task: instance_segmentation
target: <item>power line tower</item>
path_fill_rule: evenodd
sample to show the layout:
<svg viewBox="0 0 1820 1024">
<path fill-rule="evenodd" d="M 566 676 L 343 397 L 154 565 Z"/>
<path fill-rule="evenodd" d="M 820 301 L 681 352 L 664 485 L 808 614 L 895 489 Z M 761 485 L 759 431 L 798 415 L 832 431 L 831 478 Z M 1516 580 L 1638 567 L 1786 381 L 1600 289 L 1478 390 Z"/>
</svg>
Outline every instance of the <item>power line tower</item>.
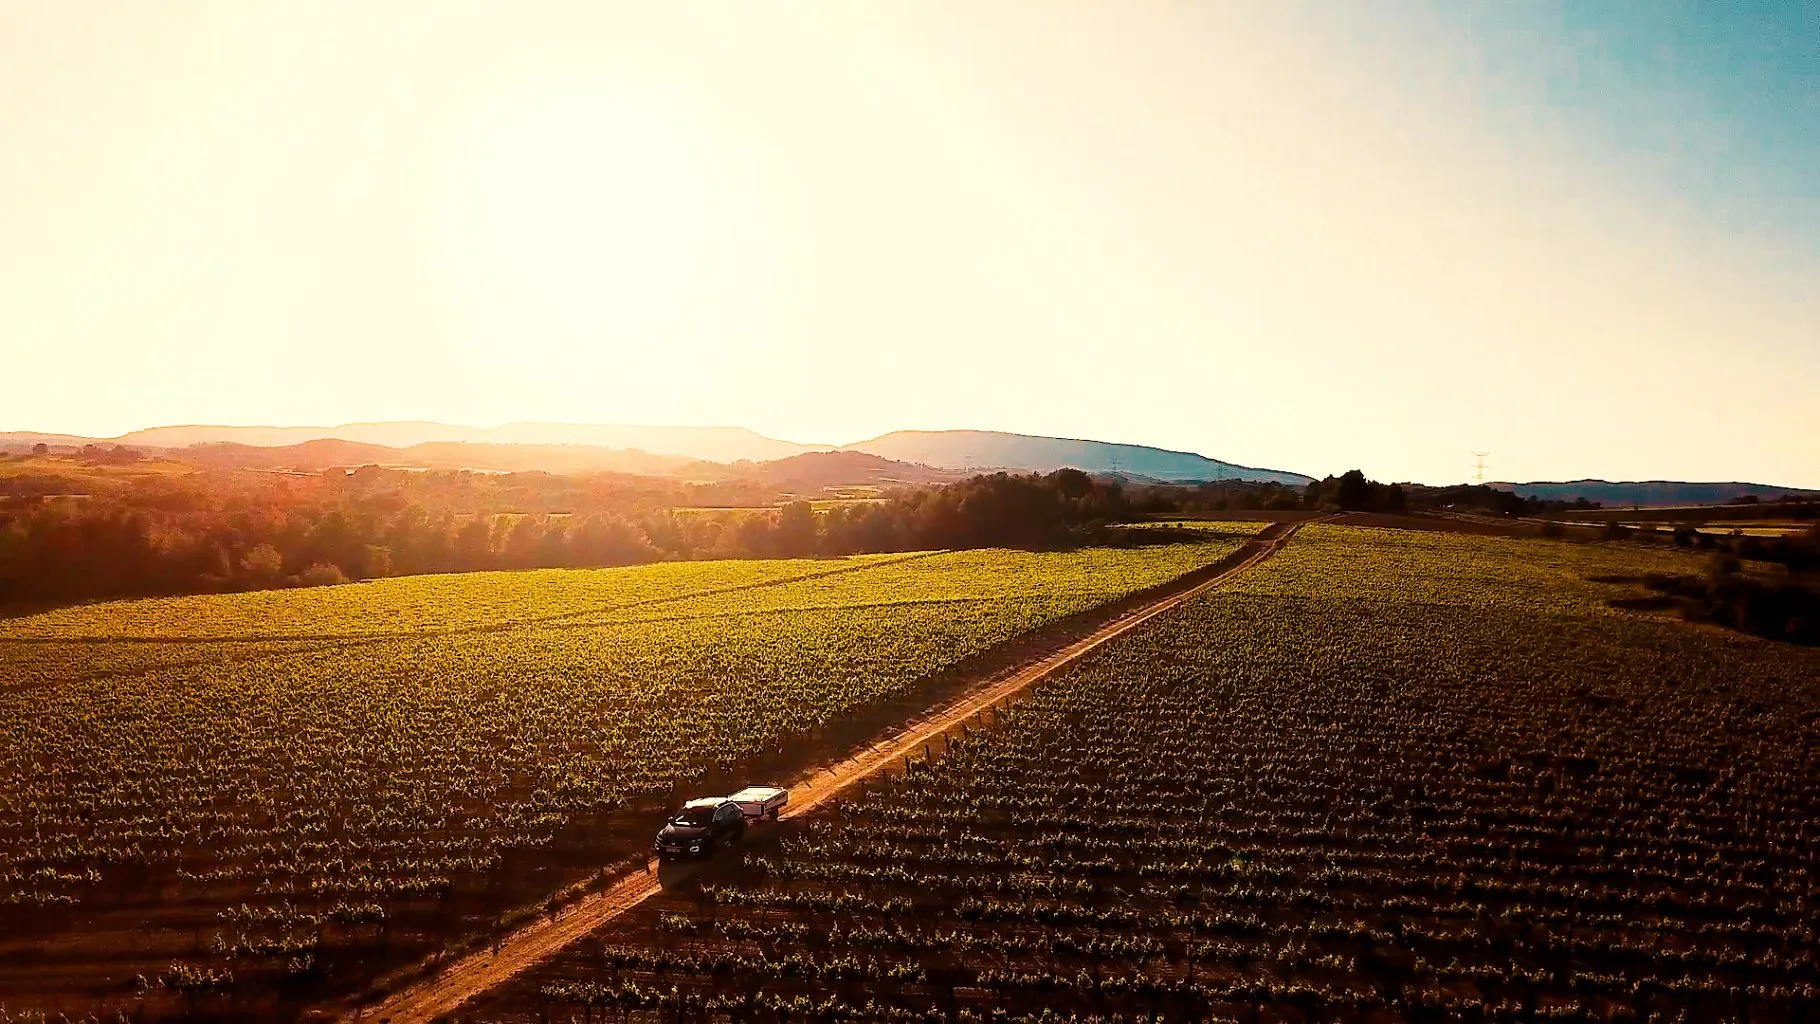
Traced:
<svg viewBox="0 0 1820 1024">
<path fill-rule="evenodd" d="M 1472 454 L 1476 457 L 1475 474 L 1475 483 L 1479 485 L 1483 485 L 1485 481 L 1485 471 L 1486 465 L 1485 460 L 1491 453 L 1487 451 L 1473 451 Z"/>
</svg>

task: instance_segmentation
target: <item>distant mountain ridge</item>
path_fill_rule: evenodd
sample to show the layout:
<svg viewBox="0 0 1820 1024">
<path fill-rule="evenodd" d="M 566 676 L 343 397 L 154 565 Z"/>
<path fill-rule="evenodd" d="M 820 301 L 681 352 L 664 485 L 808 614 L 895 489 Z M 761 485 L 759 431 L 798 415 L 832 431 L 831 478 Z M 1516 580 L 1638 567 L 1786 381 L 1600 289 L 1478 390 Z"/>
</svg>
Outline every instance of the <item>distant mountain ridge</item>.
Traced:
<svg viewBox="0 0 1820 1024">
<path fill-rule="evenodd" d="M 778 460 L 731 467 L 737 475 L 758 478 L 774 484 L 806 489 L 836 486 L 946 483 L 961 479 L 963 473 L 894 460 L 854 450 L 805 453 Z"/>
<path fill-rule="evenodd" d="M 73 435 L 21 431 L 0 433 L 0 450 L 26 450 L 41 442 L 50 447 L 78 447 L 90 443 L 95 443 L 95 439 Z"/>
<path fill-rule="evenodd" d="M 684 476 L 691 467 L 714 466 L 725 476 L 725 467 L 683 457 L 651 454 L 635 449 L 615 449 L 578 445 L 514 445 L 456 442 L 427 442 L 402 448 L 336 439 L 319 439 L 278 447 L 225 442 L 207 443 L 166 450 L 170 458 L 193 465 L 224 469 L 264 469 L 312 472 L 333 468 L 345 469 L 366 466 L 434 470 L 576 474 L 610 472 L 649 476 Z"/>
<path fill-rule="evenodd" d="M 1244 466 L 1193 453 L 1139 445 L 979 430 L 896 431 L 847 445 L 804 444 L 770 438 L 744 427 L 643 426 L 523 422 L 484 428 L 429 422 L 367 422 L 321 427 L 179 425 L 147 428 L 109 439 L 30 431 L 0 432 L 0 452 L 24 452 L 40 442 L 65 451 L 92 444 L 163 450 L 184 461 L 204 465 L 302 469 L 379 465 L 496 471 L 607 472 L 714 479 L 731 470 L 741 474 L 843 483 L 896 482 L 930 483 L 988 471 L 1046 472 L 1065 467 L 1165 482 L 1241 480 L 1303 486 L 1312 478 L 1293 472 Z M 1581 480 L 1489 484 L 1527 496 L 1566 501 L 1582 497 L 1611 507 L 1719 504 L 1751 494 L 1766 501 L 1789 495 L 1820 498 L 1820 491 L 1747 482 Z"/>
<path fill-rule="evenodd" d="M 844 447 L 897 460 L 955 469 L 985 471 L 1000 469 L 1043 472 L 1070 467 L 1093 473 L 1120 473 L 1168 482 L 1242 480 L 1304 486 L 1312 479 L 1299 473 L 1242 466 L 1191 453 L 1140 445 L 973 430 L 923 431 L 898 431 Z"/>
<path fill-rule="evenodd" d="M 1598 479 L 1585 479 L 1576 481 L 1519 483 L 1495 482 L 1487 486 L 1512 491 L 1520 496 L 1570 502 L 1580 498 L 1610 506 L 1633 506 L 1654 507 L 1721 504 L 1740 497 L 1753 496 L 1768 502 L 1784 495 L 1820 496 L 1820 491 L 1743 482 L 1627 481 L 1614 482 Z"/>
<path fill-rule="evenodd" d="M 721 464 L 771 462 L 812 453 L 851 452 L 953 472 L 1047 472 L 1066 467 L 1160 481 L 1245 480 L 1303 486 L 1312 478 L 1297 473 L 1244 466 L 1192 453 L 1139 445 L 977 430 L 897 431 L 845 446 L 805 444 L 774 439 L 742 427 L 639 426 L 541 423 L 510 423 L 492 429 L 428 422 L 361 422 L 328 427 L 191 425 L 153 427 L 106 439 L 0 432 L 0 449 L 27 447 L 41 438 L 55 447 L 100 443 L 178 450 L 221 444 L 253 448 L 284 448 L 329 441 L 407 450 L 433 444 L 547 447 L 550 472 L 574 472 L 577 461 L 594 466 L 608 459 L 555 452 L 556 446 L 581 446 Z M 311 465 L 336 457 L 327 448 L 307 453 Z M 666 469 L 622 469 L 618 471 L 666 473 Z M 253 463 L 271 464 L 271 460 L 245 453 Z M 375 464 L 396 457 L 373 453 Z M 526 469 L 523 459 L 511 458 L 509 464 Z"/>
<path fill-rule="evenodd" d="M 767 461 L 834 447 L 829 445 L 804 445 L 766 437 L 743 427 L 630 426 L 539 423 L 510 423 L 491 429 L 427 422 L 347 423 L 331 427 L 281 427 L 192 425 L 149 428 L 122 435 L 111 442 L 133 446 L 176 448 L 223 442 L 258 447 L 280 447 L 330 439 L 404 449 L 431 442 L 504 445 L 582 445 L 613 449 L 627 449 L 718 462 Z"/>
</svg>

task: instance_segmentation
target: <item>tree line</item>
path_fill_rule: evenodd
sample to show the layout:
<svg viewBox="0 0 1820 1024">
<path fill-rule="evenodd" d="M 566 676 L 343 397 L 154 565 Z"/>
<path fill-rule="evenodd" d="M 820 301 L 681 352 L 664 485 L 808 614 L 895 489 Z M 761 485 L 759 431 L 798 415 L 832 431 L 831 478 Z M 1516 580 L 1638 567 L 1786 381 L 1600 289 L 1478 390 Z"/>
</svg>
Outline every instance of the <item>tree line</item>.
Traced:
<svg viewBox="0 0 1820 1024">
<path fill-rule="evenodd" d="M 80 497 L 20 493 L 19 477 L 11 479 L 11 497 L 0 497 L 0 602 L 60 601 L 317 585 L 388 576 L 501 569 L 615 566 L 678 559 L 794 557 L 986 546 L 1053 548 L 1106 539 L 1107 526 L 1136 515 L 1121 486 L 1070 469 L 1039 476 L 989 475 L 937 488 L 908 488 L 881 498 L 820 509 L 801 499 L 773 508 L 702 509 L 695 500 L 770 501 L 776 494 L 749 490 L 712 492 L 667 481 L 607 474 L 585 479 L 533 474 L 424 473 L 366 468 L 353 472 L 295 476 L 239 472 L 144 479 L 114 490 L 98 488 Z"/>
<path fill-rule="evenodd" d="M 1299 486 L 1224 480 L 1194 485 L 1131 484 L 1070 469 L 1039 475 L 988 474 L 939 487 L 904 487 L 870 500 L 782 503 L 776 486 L 750 480 L 703 484 L 623 474 L 421 472 L 372 468 L 311 474 L 235 470 L 121 475 L 134 460 L 87 460 L 62 467 L 54 460 L 0 478 L 0 605 L 320 585 L 399 575 L 510 569 L 608 567 L 664 560 L 838 556 L 858 553 L 998 546 L 1043 549 L 1128 541 L 1141 535 L 1115 527 L 1139 518 L 1243 510 L 1355 510 L 1394 513 L 1429 508 L 1477 508 L 1512 516 L 1576 507 L 1485 487 L 1436 488 L 1374 482 L 1357 469 Z M 1817 616 L 1809 599 L 1786 588 L 1771 595 L 1736 573 L 1695 583 L 1679 580 L 1673 593 L 1692 612 L 1767 636 L 1806 636 Z M 1672 542 L 1749 560 L 1782 563 L 1796 588 L 1820 566 L 1820 538 L 1722 538 L 1677 528 Z M 1653 540 L 1657 534 L 1611 524 L 1605 539 Z M 102 471 L 83 479 L 73 468 Z"/>
<path fill-rule="evenodd" d="M 1484 485 L 1435 487 L 1410 483 L 1379 483 L 1357 469 L 1311 481 L 1299 489 L 1284 484 L 1223 481 L 1189 485 L 1155 485 L 1133 489 L 1132 504 L 1151 514 L 1198 513 L 1239 510 L 1269 510 L 1362 511 L 1394 514 L 1408 511 L 1441 509 L 1474 510 L 1505 516 L 1530 516 L 1552 511 L 1594 509 L 1600 504 L 1581 499 L 1571 502 L 1543 500 Z"/>
</svg>

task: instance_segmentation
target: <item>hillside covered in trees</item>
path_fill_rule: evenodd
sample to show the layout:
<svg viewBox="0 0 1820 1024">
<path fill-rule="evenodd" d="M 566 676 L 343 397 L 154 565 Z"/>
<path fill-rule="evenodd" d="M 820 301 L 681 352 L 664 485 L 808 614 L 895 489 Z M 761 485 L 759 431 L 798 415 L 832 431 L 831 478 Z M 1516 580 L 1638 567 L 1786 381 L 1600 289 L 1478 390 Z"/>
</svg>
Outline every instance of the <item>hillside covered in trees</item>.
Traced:
<svg viewBox="0 0 1820 1024">
<path fill-rule="evenodd" d="M 384 469 L 376 466 L 306 472 L 201 469 L 99 448 L 85 457 L 53 456 L 0 461 L 0 605 L 316 585 L 387 576 L 506 569 L 618 566 L 664 560 L 822 556 L 946 548 L 997 547 L 1052 549 L 1091 543 L 1128 543 L 1140 536 L 1115 527 L 1135 520 L 1241 511 L 1474 511 L 1511 518 L 1584 506 L 1526 499 L 1492 487 L 1439 488 L 1374 482 L 1357 470 L 1296 486 L 1233 481 L 1189 485 L 1137 484 L 1067 468 L 1044 474 L 990 474 L 946 484 L 838 487 L 832 481 L 879 470 L 859 453 L 818 453 L 772 463 L 786 468 L 707 483 L 615 473 L 569 475 Z M 1804 541 L 1721 540 L 1689 531 L 1671 539 L 1806 570 Z M 1692 584 L 1681 584 L 1680 597 L 1694 598 Z M 1614 527 L 1609 540 L 1636 532 Z M 1736 594 L 1736 583 L 1710 593 Z"/>
<path fill-rule="evenodd" d="M 1061 547 L 1087 540 L 1103 525 L 1132 517 L 1122 489 L 1068 469 L 1043 476 L 986 475 L 944 487 L 904 488 L 869 498 L 783 501 L 777 484 L 752 479 L 702 485 L 618 474 L 575 476 L 398 471 L 367 467 L 350 473 L 160 472 L 131 463 L 52 466 L 0 476 L 0 602 L 67 600 L 309 585 L 383 576 L 499 569 L 614 566 L 669 559 L 778 557 L 984 546 Z"/>
</svg>

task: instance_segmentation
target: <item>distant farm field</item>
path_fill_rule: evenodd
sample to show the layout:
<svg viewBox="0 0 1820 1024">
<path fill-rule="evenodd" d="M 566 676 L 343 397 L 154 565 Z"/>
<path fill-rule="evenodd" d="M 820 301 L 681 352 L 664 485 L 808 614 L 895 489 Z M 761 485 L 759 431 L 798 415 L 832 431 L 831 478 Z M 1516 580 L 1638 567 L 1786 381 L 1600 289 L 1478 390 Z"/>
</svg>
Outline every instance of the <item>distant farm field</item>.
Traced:
<svg viewBox="0 0 1820 1024">
<path fill-rule="evenodd" d="M 1260 524 L 1242 524 L 1198 542 L 1042 554 L 996 550 L 799 561 L 673 563 L 624 569 L 430 576 L 325 588 L 86 605 L 0 622 L 0 1005 L 62 1012 L 136 1003 L 140 976 L 154 999 L 168 986 L 243 1009 L 280 994 L 344 990 L 455 939 L 493 929 L 502 913 L 644 851 L 654 808 L 694 786 L 726 785 L 753 768 L 800 765 L 866 711 L 905 701 L 907 714 L 938 675 L 1024 634 L 1218 561 Z"/>
<path fill-rule="evenodd" d="M 1094 653 L 1037 688 L 1005 718 L 853 801 L 784 826 L 772 839 L 647 904 L 492 995 L 463 1019 L 772 1020 L 807 1018 L 858 1021 L 1578 1019 L 1802 1020 L 1820 997 L 1820 652 L 1613 608 L 1627 585 L 1599 580 L 1697 568 L 1696 556 L 1626 544 L 1587 545 L 1311 524 L 1273 558 Z"/>
<path fill-rule="evenodd" d="M 1764 537 L 1781 537 L 1803 533 L 1813 528 L 1813 523 L 1708 523 L 1695 528 L 1700 532 L 1715 535 L 1730 535 Z"/>
</svg>

